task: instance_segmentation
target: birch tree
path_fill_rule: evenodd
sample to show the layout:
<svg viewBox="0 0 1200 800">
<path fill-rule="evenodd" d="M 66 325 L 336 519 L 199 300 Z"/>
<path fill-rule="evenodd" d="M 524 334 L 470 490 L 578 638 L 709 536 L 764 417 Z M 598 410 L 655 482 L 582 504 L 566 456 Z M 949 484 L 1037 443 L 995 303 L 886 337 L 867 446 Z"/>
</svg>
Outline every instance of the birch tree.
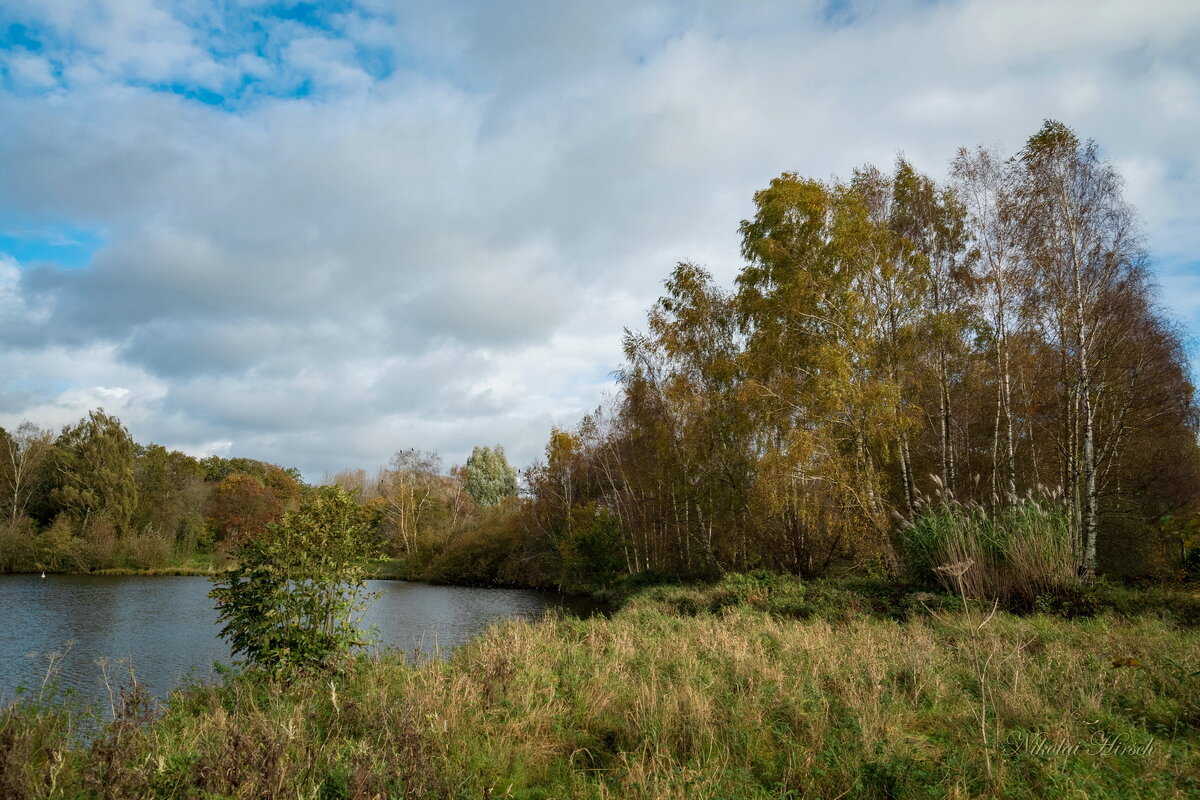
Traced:
<svg viewBox="0 0 1200 800">
<path fill-rule="evenodd" d="M 991 485 L 994 503 L 1017 489 L 1016 440 L 1012 368 L 1012 334 L 1017 322 L 1022 266 L 1019 218 L 1014 203 L 1014 171 L 1008 162 L 991 149 L 979 147 L 974 150 L 960 148 L 952 165 L 953 176 L 967 214 L 969 234 L 979 257 L 980 297 L 992 347 L 992 364 L 995 386 L 995 409 L 991 450 Z"/>
<path fill-rule="evenodd" d="M 779 487 L 773 496 L 785 500 L 779 507 L 796 548 L 796 569 L 807 574 L 836 553 L 846 555 L 865 536 L 882 532 L 884 505 L 880 490 L 880 452 L 893 437 L 897 388 L 877 362 L 873 336 L 878 311 L 863 290 L 875 260 L 880 229 L 872 224 L 864 198 L 849 186 L 825 184 L 786 173 L 755 195 L 757 216 L 742 224 L 743 254 L 750 262 L 738 277 L 738 301 L 747 336 L 747 377 L 761 398 L 764 410 L 759 423 L 765 438 L 762 458 Z"/>
<path fill-rule="evenodd" d="M 41 482 L 42 468 L 51 454 L 54 436 L 50 430 L 43 430 L 30 421 L 23 421 L 12 434 L 0 430 L 0 443 L 3 447 L 0 474 L 4 478 L 5 502 L 8 506 L 10 524 L 15 525 L 19 519 L 25 515 L 29 501 Z"/>
<path fill-rule="evenodd" d="M 416 547 L 423 523 L 437 504 L 436 492 L 438 488 L 441 458 L 434 452 L 411 449 L 395 452 L 388 469 L 382 472 L 377 483 L 379 493 L 385 503 L 385 515 L 391 525 L 394 537 L 398 542 L 398 549 L 410 555 Z"/>
<path fill-rule="evenodd" d="M 1141 258 L 1134 215 L 1122 196 L 1121 179 L 1111 164 L 1101 159 L 1095 142 L 1081 143 L 1073 131 L 1058 121 L 1047 121 L 1018 155 L 1023 171 L 1019 192 L 1026 254 L 1037 280 L 1031 295 L 1032 307 L 1044 321 L 1059 352 L 1062 368 L 1063 404 L 1065 408 L 1063 434 L 1064 484 L 1071 492 L 1078 529 L 1080 574 L 1088 578 L 1095 572 L 1097 523 L 1100 513 L 1097 477 L 1097 401 L 1107 388 L 1096 372 L 1096 355 L 1103 336 L 1110 334 L 1113 320 L 1105 318 L 1104 309 L 1112 294 L 1126 284 Z"/>
</svg>

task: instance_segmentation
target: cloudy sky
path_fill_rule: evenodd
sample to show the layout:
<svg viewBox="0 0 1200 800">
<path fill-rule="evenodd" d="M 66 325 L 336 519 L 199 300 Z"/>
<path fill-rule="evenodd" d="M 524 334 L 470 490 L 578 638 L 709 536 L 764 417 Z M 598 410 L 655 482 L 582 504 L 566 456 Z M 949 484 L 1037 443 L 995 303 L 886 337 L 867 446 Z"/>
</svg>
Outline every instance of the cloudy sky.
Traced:
<svg viewBox="0 0 1200 800">
<path fill-rule="evenodd" d="M 846 176 L 865 161 L 888 166 L 899 152 L 938 177 L 959 145 L 994 144 L 1013 151 L 1050 116 L 1097 140 L 1126 178 L 1126 194 L 1139 210 L 1167 303 L 1195 336 L 1200 330 L 1200 4 L 1192 0 L 1051 0 L 595 2 L 349 0 L 309 3 L 256 0 L 0 0 L 0 426 L 27 419 L 58 428 L 99 405 L 121 417 L 135 438 L 201 454 L 246 455 L 301 468 L 310 479 L 344 467 L 376 468 L 400 448 L 437 449 L 448 464 L 463 460 L 473 444 L 502 443 L 519 466 L 539 455 L 551 425 L 571 425 L 610 390 L 623 327 L 638 327 L 675 261 L 693 259 L 727 282 L 739 269 L 737 226 L 751 211 L 752 194 L 785 169 L 816 177 Z"/>
</svg>

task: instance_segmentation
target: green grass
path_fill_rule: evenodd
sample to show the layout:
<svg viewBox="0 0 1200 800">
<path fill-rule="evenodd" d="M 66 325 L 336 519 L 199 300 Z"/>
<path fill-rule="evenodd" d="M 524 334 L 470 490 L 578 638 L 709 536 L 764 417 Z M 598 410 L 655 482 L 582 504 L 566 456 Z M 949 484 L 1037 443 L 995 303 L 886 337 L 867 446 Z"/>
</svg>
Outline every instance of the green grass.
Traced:
<svg viewBox="0 0 1200 800">
<path fill-rule="evenodd" d="M 150 576 L 204 576 L 208 577 L 226 573 L 227 569 L 216 569 L 212 567 L 202 567 L 182 565 L 178 566 L 172 566 L 148 568 L 132 568 L 120 567 L 94 570 L 86 574 L 97 575 Z"/>
<path fill-rule="evenodd" d="M 136 697 L 89 747 L 71 743 L 70 716 L 54 706 L 13 708 L 0 716 L 0 796 L 17 800 L 34 797 L 293 798 L 450 797 L 587 798 L 817 798 L 1114 797 L 1182 798 L 1200 795 L 1200 631 L 1157 614 L 1102 613 L 1074 620 L 1043 614 L 1020 616 L 956 607 L 949 596 L 929 595 L 911 612 L 888 614 L 887 585 L 869 582 L 806 584 L 787 578 L 736 575 L 706 587 L 656 587 L 635 595 L 613 617 L 502 624 L 442 661 L 411 665 L 399 654 L 351 660 L 337 675 L 313 676 L 284 686 L 245 674 L 178 692 L 152 723 Z"/>
<path fill-rule="evenodd" d="M 185 558 L 179 558 L 166 565 L 153 567 L 134 567 L 126 566 L 94 569 L 85 573 L 95 575 L 138 575 L 161 576 L 211 576 L 226 573 L 230 567 L 226 564 L 216 565 L 210 553 L 197 553 Z"/>
<path fill-rule="evenodd" d="M 784 618 L 802 619 L 819 618 L 836 623 L 861 616 L 900 621 L 963 610 L 961 597 L 939 589 L 929 590 L 920 585 L 905 584 L 878 578 L 846 577 L 806 581 L 794 576 L 759 571 L 732 575 L 708 584 L 659 583 L 618 595 L 614 603 L 626 607 L 653 607 L 663 613 L 687 616 L 719 612 L 732 606 L 746 607 Z M 1036 610 L 1048 616 L 1069 619 L 1104 616 L 1128 619 L 1156 618 L 1181 627 L 1200 627 L 1200 584 L 1160 584 L 1141 586 L 1097 580 L 1043 597 Z M 991 610 L 991 601 L 970 600 L 967 607 L 974 611 Z M 1018 603 L 1006 610 L 1028 612 L 1024 604 Z"/>
</svg>

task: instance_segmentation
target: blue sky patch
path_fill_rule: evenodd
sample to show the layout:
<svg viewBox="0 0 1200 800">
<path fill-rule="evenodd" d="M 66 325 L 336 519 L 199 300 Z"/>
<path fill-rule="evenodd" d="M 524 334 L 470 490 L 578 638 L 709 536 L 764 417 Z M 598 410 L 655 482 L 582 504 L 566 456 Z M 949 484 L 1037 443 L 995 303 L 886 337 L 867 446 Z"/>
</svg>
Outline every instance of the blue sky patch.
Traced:
<svg viewBox="0 0 1200 800">
<path fill-rule="evenodd" d="M 21 264 L 28 264 L 40 262 L 51 262 L 70 269 L 79 269 L 89 265 L 95 252 L 105 243 L 104 237 L 97 232 L 66 226 L 57 226 L 52 228 L 41 228 L 25 230 L 7 230 L 0 232 L 0 253 L 5 253 Z"/>
<path fill-rule="evenodd" d="M 401 64 L 402 58 L 392 46 L 355 40 L 345 28 L 348 20 L 378 20 L 387 19 L 348 0 L 330 0 L 326 2 L 274 2 L 258 8 L 246 8 L 232 5 L 206 11 L 186 7 L 169 9 L 175 21 L 189 26 L 195 44 L 222 68 L 234 67 L 215 82 L 192 80 L 188 71 L 180 70 L 177 79 L 144 81 L 134 70 L 113 77 L 130 85 L 173 94 L 211 107 L 234 111 L 243 110 L 261 98 L 303 98 L 324 93 L 320 74 L 312 74 L 309 64 L 292 62 L 287 49 L 297 39 L 322 38 L 352 45 L 349 61 L 375 80 L 387 79 Z M 56 67 L 90 59 L 91 45 L 85 45 L 74 31 L 58 29 L 49 21 L 30 11 L 20 22 L 0 23 L 0 52 L 35 52 L 50 59 Z M 256 56 L 263 61 L 254 69 L 238 75 L 238 60 L 248 55 Z M 6 79 L 0 87 L 13 91 L 23 91 Z M 0 65 L 0 80 L 5 71 Z"/>
<path fill-rule="evenodd" d="M 296 3 L 277 3 L 267 7 L 264 13 L 278 18 L 297 22 L 310 27 L 326 28 L 330 16 L 351 11 L 354 7 L 353 3 L 343 0 L 317 3 L 300 2 Z"/>
<path fill-rule="evenodd" d="M 36 52 L 42 49 L 42 42 L 30 35 L 29 29 L 25 25 L 14 23 L 3 29 L 3 35 L 0 35 L 0 50 L 9 50 L 17 48 L 21 48 L 32 52 Z"/>
<path fill-rule="evenodd" d="M 822 18 L 826 25 L 835 28 L 845 27 L 854 24 L 858 17 L 851 0 L 828 0 L 822 10 Z"/>
<path fill-rule="evenodd" d="M 206 105 L 221 107 L 226 106 L 227 96 L 203 87 L 175 83 L 165 86 L 155 86 L 151 88 L 161 91 L 168 91 L 191 100 L 195 100 Z"/>
</svg>

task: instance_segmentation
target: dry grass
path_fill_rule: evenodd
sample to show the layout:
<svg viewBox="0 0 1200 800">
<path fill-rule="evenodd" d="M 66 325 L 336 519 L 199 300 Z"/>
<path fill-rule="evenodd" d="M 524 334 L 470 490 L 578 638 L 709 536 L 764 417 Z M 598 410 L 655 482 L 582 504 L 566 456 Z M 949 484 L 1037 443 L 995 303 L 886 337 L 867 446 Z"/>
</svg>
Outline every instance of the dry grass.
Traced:
<svg viewBox="0 0 1200 800">
<path fill-rule="evenodd" d="M 285 687 L 245 676 L 179 693 L 154 724 L 122 727 L 89 750 L 74 748 L 55 732 L 53 717 L 14 711 L 0 718 L 0 785 L 9 797 L 476 797 L 717 798 L 746 797 L 1125 797 L 1135 784 L 1140 797 L 1194 797 L 1200 790 L 1200 635 L 1157 620 L 1020 618 L 998 613 L 983 627 L 976 618 L 948 613 L 901 622 L 852 616 L 841 621 L 787 619 L 739 606 L 689 617 L 663 613 L 655 602 L 635 603 L 611 619 L 516 622 L 497 627 L 445 660 L 412 666 L 400 654 L 354 661 L 338 677 L 319 676 Z M 1103 738 L 1147 752 L 1098 752 Z M 980 733 L 980 704 L 987 713 L 987 744 Z M 1044 753 L 1051 746 L 1079 748 L 1072 754 Z M 989 660 L 982 678 L 977 666 L 982 652 Z M 56 769 L 53 788 L 40 776 Z"/>
</svg>

